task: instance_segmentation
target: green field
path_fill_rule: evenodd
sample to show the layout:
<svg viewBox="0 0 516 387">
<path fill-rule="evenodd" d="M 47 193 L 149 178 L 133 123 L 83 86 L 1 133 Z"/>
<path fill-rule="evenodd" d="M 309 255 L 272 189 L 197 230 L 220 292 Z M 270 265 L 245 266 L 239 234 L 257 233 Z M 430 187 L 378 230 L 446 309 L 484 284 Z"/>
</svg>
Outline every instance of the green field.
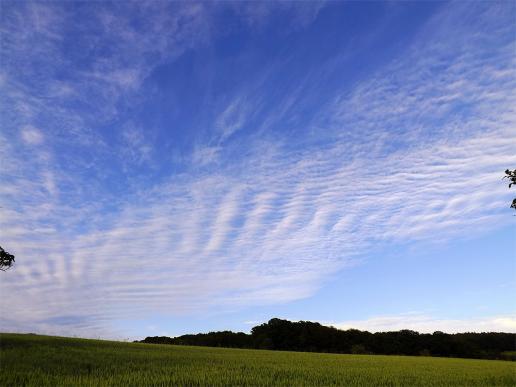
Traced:
<svg viewBox="0 0 516 387">
<path fill-rule="evenodd" d="M 0 334 L 0 386 L 30 385 L 34 386 L 119 385 L 133 386 L 142 385 L 238 385 L 329 386 L 334 385 L 357 386 L 397 386 L 516 386 L 516 363 L 504 361 L 368 355 L 347 355 L 194 347 L 116 342 L 31 335 Z"/>
</svg>

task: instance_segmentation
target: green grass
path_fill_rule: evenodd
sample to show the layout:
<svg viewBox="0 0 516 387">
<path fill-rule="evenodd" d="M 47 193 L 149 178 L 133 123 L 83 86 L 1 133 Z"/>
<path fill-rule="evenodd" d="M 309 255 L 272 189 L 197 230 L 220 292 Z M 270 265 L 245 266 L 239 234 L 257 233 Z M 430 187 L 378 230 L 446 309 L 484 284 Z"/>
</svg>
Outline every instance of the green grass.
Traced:
<svg viewBox="0 0 516 387">
<path fill-rule="evenodd" d="M 369 355 L 347 355 L 194 347 L 129 343 L 16 334 L 0 334 L 0 386 L 119 385 L 129 386 L 150 385 L 199 385 L 222 386 L 234 385 L 243 386 L 273 385 L 294 386 L 329 386 L 333 385 L 362 386 L 516 386 L 516 363 L 503 361 Z"/>
</svg>

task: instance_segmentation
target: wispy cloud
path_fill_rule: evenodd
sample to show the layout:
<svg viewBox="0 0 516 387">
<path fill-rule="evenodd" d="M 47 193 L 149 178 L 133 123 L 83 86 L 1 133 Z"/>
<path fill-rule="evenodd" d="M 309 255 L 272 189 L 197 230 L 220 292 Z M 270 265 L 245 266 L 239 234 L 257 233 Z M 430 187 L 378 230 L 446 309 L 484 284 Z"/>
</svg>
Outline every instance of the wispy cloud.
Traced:
<svg viewBox="0 0 516 387">
<path fill-rule="evenodd" d="M 41 132 L 36 128 L 29 126 L 22 128 L 21 135 L 24 142 L 31 145 L 35 145 L 40 144 L 43 140 L 43 136 Z"/>
<path fill-rule="evenodd" d="M 327 1 L 315 1 L 298 3 L 288 2 L 265 2 L 259 3 L 235 2 L 230 4 L 236 11 L 239 16 L 244 19 L 246 23 L 255 28 L 264 28 L 264 26 L 270 19 L 273 14 L 278 14 L 283 17 L 288 15 L 288 22 L 283 25 L 289 29 L 296 29 L 311 23 L 316 17 L 319 11 L 324 7 Z"/>
<path fill-rule="evenodd" d="M 155 2 L 135 6 L 155 21 L 135 30 L 124 15 L 125 7 L 116 12 L 94 7 L 102 38 L 95 39 L 97 29 L 87 23 L 84 46 L 110 52 L 67 80 L 56 81 L 51 64 L 65 68 L 69 58 L 57 49 L 67 27 L 62 24 L 70 9 L 49 10 L 45 4 L 7 11 L 2 31 L 12 62 L 4 67 L 6 90 L 3 106 L 13 106 L 16 114 L 6 114 L 5 121 L 10 128 L 3 133 L 0 175 L 2 179 L 0 218 L 1 239 L 18 258 L 16 269 L 1 277 L 1 294 L 17 294 L 0 300 L 2 329 L 38 330 L 53 333 L 75 331 L 85 335 L 110 335 L 113 320 L 137 318 L 143 314 L 190 313 L 216 308 L 287 302 L 312 295 L 329 274 L 345 268 L 385 241 L 443 240 L 497 227 L 512 220 L 506 213 L 508 193 L 500 180 L 502 170 L 516 163 L 515 77 L 511 29 L 485 30 L 485 25 L 502 25 L 492 9 L 479 10 L 476 21 L 461 21 L 462 5 L 448 7 L 424 28 L 438 32 L 420 37 L 404 56 L 348 90 L 337 89 L 331 103 L 319 105 L 308 123 L 292 141 L 264 131 L 262 139 L 249 141 L 243 158 L 225 159 L 216 170 L 190 168 L 149 182 L 128 186 L 118 175 L 154 158 L 157 146 L 147 132 L 131 126 L 113 136 L 100 134 L 90 128 L 107 126 L 139 100 L 138 92 L 153 67 L 170 60 L 191 46 L 206 44 L 210 13 L 200 4 L 187 5 L 176 12 L 164 12 Z M 196 150 L 191 159 L 204 166 L 243 143 L 231 140 L 246 123 L 254 99 L 235 99 L 212 120 L 216 141 Z M 35 67 L 28 70 L 37 82 L 29 86 L 16 69 L 32 40 L 42 43 L 53 60 L 46 62 L 43 52 L 31 53 L 45 64 L 39 77 Z M 35 28 L 16 38 L 24 14 L 34 17 Z M 18 141 L 39 149 L 22 155 L 17 151 Z M 295 108 L 295 103 L 283 102 L 271 114 Z M 421 316 L 414 326 L 434 326 L 430 318 Z M 448 47 L 442 44 L 442 36 L 452 32 Z M 370 326 L 389 323 L 373 319 Z M 295 147 L 299 141 L 306 141 L 303 148 Z"/>
<path fill-rule="evenodd" d="M 241 101 L 237 100 L 232 102 L 222 113 L 217 120 L 216 125 L 221 134 L 220 141 L 222 141 L 229 137 L 241 128 L 248 113 L 243 106 L 245 106 Z"/>
<path fill-rule="evenodd" d="M 358 329 L 373 332 L 397 331 L 403 329 L 410 329 L 422 333 L 432 333 L 436 331 L 440 331 L 448 333 L 469 332 L 509 332 L 516 333 L 516 316 L 512 315 L 508 315 L 492 316 L 480 318 L 470 318 L 456 319 L 438 318 L 430 315 L 413 313 L 408 313 L 400 315 L 372 317 L 364 320 L 355 320 L 328 324 L 340 329 Z"/>
</svg>

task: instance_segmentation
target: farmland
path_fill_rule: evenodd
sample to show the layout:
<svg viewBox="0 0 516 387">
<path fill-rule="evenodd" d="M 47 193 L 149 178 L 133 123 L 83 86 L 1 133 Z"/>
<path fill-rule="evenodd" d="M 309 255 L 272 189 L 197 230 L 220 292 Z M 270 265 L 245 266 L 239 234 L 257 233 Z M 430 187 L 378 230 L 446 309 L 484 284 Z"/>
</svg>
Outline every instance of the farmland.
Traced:
<svg viewBox="0 0 516 387">
<path fill-rule="evenodd" d="M 133 343 L 15 334 L 0 334 L 0 386 L 23 385 L 38 386 L 73 385 L 241 385 L 326 386 L 330 385 L 433 386 L 513 386 L 516 382 L 516 363 L 504 361 L 398 356 L 324 354 L 257 350 L 211 348 Z"/>
</svg>

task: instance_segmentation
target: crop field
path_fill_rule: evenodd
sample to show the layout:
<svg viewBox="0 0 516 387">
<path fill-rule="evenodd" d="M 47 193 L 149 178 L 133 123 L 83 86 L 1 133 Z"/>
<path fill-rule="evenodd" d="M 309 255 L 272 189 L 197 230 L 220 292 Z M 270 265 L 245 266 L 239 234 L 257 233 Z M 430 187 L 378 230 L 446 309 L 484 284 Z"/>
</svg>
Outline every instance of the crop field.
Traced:
<svg viewBox="0 0 516 387">
<path fill-rule="evenodd" d="M 0 334 L 0 386 L 119 385 L 129 386 L 146 385 L 221 386 L 250 386 L 269 385 L 292 386 L 329 386 L 334 385 L 359 386 L 516 386 L 516 362 L 444 358 L 367 355 L 346 355 L 215 348 L 129 343 L 30 335 Z"/>
</svg>

